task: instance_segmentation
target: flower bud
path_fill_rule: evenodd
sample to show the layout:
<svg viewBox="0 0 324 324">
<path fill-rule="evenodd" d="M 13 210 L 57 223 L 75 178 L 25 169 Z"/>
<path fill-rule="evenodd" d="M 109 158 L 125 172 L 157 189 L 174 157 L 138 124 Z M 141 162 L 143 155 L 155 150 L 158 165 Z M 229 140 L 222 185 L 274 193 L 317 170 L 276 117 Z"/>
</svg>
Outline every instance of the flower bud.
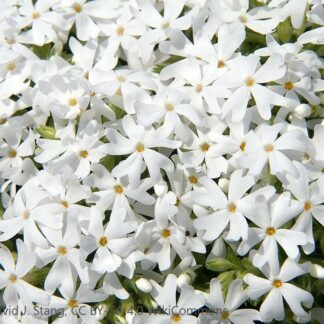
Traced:
<svg viewBox="0 0 324 324">
<path fill-rule="evenodd" d="M 160 196 L 165 195 L 168 191 L 168 187 L 166 182 L 164 181 L 162 181 L 160 182 L 154 186 L 154 188 L 156 195 L 160 197 Z"/>
<path fill-rule="evenodd" d="M 190 285 L 191 283 L 191 279 L 189 275 L 190 274 L 184 273 L 182 273 L 177 279 L 177 283 L 178 287 L 182 287 L 184 285 Z"/>
<path fill-rule="evenodd" d="M 320 279 L 324 279 L 324 267 L 323 267 L 320 265 L 316 264 L 312 264 L 310 268 L 310 274 L 312 277 Z"/>
<path fill-rule="evenodd" d="M 308 117 L 311 113 L 311 109 L 309 105 L 307 104 L 301 104 L 297 106 L 296 106 L 294 110 L 295 117 L 296 116 L 300 118 L 303 118 Z"/>
<path fill-rule="evenodd" d="M 144 278 L 139 278 L 141 279 L 136 280 L 135 285 L 136 283 L 136 287 L 140 290 L 145 293 L 147 293 L 151 292 L 152 288 L 152 287 L 151 283 L 148 280 Z"/>
<path fill-rule="evenodd" d="M 36 127 L 36 130 L 43 138 L 48 139 L 55 139 L 55 133 L 56 133 L 55 129 L 47 126 L 41 125 L 40 125 Z"/>
<path fill-rule="evenodd" d="M 229 184 L 229 180 L 225 178 L 220 178 L 218 182 L 219 187 L 226 193 L 228 192 Z"/>
</svg>

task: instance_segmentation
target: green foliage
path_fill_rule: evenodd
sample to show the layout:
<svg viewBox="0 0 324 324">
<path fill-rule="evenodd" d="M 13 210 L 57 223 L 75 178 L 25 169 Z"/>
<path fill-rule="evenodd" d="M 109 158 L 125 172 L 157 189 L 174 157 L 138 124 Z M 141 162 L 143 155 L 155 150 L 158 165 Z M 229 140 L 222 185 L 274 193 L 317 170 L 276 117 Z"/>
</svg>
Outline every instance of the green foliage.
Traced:
<svg viewBox="0 0 324 324">
<path fill-rule="evenodd" d="M 43 138 L 48 139 L 53 139 L 57 138 L 55 137 L 56 133 L 55 129 L 51 127 L 43 125 L 40 125 L 35 128 L 36 130 Z"/>
</svg>

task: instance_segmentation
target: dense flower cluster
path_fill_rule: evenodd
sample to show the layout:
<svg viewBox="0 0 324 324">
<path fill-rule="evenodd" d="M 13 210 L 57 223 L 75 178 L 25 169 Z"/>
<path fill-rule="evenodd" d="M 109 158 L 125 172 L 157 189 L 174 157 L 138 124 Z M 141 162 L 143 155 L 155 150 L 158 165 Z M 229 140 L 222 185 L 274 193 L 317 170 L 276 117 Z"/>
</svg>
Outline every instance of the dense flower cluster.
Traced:
<svg viewBox="0 0 324 324">
<path fill-rule="evenodd" d="M 0 0 L 0 182 L 1 188 L 0 255 L 1 323 L 83 323 L 176 324 L 257 323 L 283 320 L 304 323 L 324 317 L 320 302 L 324 292 L 324 263 L 322 257 L 324 250 L 324 105 L 323 89 L 324 2 L 318 0 Z"/>
</svg>

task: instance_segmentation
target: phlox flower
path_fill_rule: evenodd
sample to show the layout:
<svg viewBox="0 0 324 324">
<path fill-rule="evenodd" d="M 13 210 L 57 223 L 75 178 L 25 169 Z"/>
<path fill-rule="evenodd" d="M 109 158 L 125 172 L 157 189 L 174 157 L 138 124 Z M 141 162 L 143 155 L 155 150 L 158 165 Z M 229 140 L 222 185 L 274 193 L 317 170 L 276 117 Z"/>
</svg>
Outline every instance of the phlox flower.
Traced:
<svg viewBox="0 0 324 324">
<path fill-rule="evenodd" d="M 274 319 L 280 321 L 284 320 L 285 314 L 283 299 L 285 301 L 296 316 L 306 318 L 311 316 L 302 308 L 302 303 L 310 308 L 313 302 L 313 298 L 311 294 L 289 282 L 296 277 L 300 276 L 308 272 L 309 268 L 309 263 L 298 264 L 296 261 L 288 258 L 283 264 L 280 269 L 278 267 L 270 268 L 261 268 L 266 278 L 261 278 L 251 274 L 245 275 L 244 280 L 249 286 L 247 289 L 247 294 L 251 299 L 255 299 L 266 294 L 267 294 L 260 308 L 260 311 L 263 321 L 270 321 Z"/>
<path fill-rule="evenodd" d="M 92 263 L 91 268 L 97 272 L 101 273 L 108 272 L 115 272 L 122 263 L 122 258 L 127 256 L 135 247 L 134 236 L 130 236 L 129 233 L 133 232 L 136 228 L 137 224 L 135 221 L 127 222 L 125 221 L 126 213 L 126 209 L 119 209 L 115 208 L 112 212 L 109 218 L 109 222 L 104 227 L 102 222 L 103 216 L 101 211 L 92 206 L 91 211 L 91 217 L 88 228 L 88 236 L 81 236 L 80 246 L 83 252 L 86 256 L 95 251 L 95 254 Z"/>
<path fill-rule="evenodd" d="M 248 236 L 248 224 L 245 218 L 245 211 L 248 206 L 255 203 L 255 199 L 260 195 L 264 195 L 269 198 L 274 194 L 273 188 L 269 186 L 261 188 L 247 195 L 245 195 L 250 188 L 255 184 L 255 179 L 250 175 L 243 176 L 243 170 L 236 170 L 231 176 L 229 184 L 228 197 L 225 194 L 215 182 L 207 177 L 202 177 L 199 181 L 203 188 L 195 190 L 193 196 L 193 200 L 198 206 L 194 206 L 194 211 L 198 217 L 194 221 L 194 227 L 198 230 L 204 230 L 203 238 L 210 241 L 218 238 L 229 224 L 229 231 L 226 237 L 229 240 L 236 241 L 240 239 L 246 240 Z M 211 207 L 210 209 L 202 208 L 200 206 L 207 207 Z"/>
<path fill-rule="evenodd" d="M 211 310 L 215 312 L 215 314 L 199 314 L 200 324 L 215 324 L 242 323 L 251 324 L 256 323 L 253 321 L 260 321 L 261 317 L 258 311 L 253 309 L 237 309 L 247 300 L 248 296 L 242 286 L 243 282 L 241 279 L 237 279 L 231 282 L 225 300 L 223 297 L 221 284 L 218 279 L 212 279 L 210 283 L 210 293 L 205 295 L 206 300 L 205 305 Z"/>
<path fill-rule="evenodd" d="M 238 249 L 238 253 L 242 255 L 248 252 L 249 249 L 260 242 L 262 243 L 258 250 L 254 252 L 251 256 L 253 263 L 256 267 L 262 267 L 265 263 L 272 264 L 278 261 L 277 257 L 279 253 L 278 244 L 283 248 L 288 257 L 295 259 L 300 255 L 298 245 L 304 245 L 307 241 L 306 235 L 302 232 L 297 230 L 281 228 L 285 224 L 298 215 L 298 207 L 291 199 L 289 192 L 284 192 L 269 206 L 265 199 L 259 198 L 257 200 L 252 208 L 246 210 L 246 217 L 259 227 L 250 227 L 248 230 L 248 236 L 246 240 L 243 240 Z"/>
<path fill-rule="evenodd" d="M 229 64 L 230 71 L 219 78 L 214 84 L 215 85 L 226 87 L 231 89 L 236 88 L 234 92 L 224 104 L 222 108 L 222 111 L 225 116 L 231 112 L 231 119 L 235 122 L 242 120 L 246 112 L 247 105 L 252 95 L 256 103 L 257 108 L 260 115 L 264 120 L 269 120 L 271 116 L 271 105 L 275 105 L 284 106 L 291 105 L 291 101 L 283 97 L 272 91 L 266 86 L 261 84 L 280 79 L 285 75 L 286 69 L 283 63 L 282 58 L 278 55 L 274 55 L 270 56 L 266 63 L 260 66 L 259 62 L 260 58 L 253 54 L 246 57 L 242 56 L 238 57 Z"/>
<path fill-rule="evenodd" d="M 173 274 L 169 274 L 166 278 L 163 287 L 154 281 L 150 281 L 153 286 L 153 290 L 151 293 L 157 303 L 167 314 L 148 314 L 135 315 L 132 321 L 133 324 L 145 323 L 150 324 L 156 323 L 160 324 L 165 323 L 176 323 L 183 324 L 187 323 L 194 324 L 198 323 L 198 318 L 190 314 L 196 310 L 197 311 L 204 305 L 204 296 L 189 285 L 185 285 L 181 286 L 179 299 L 176 297 L 177 287 L 177 277 Z"/>
<path fill-rule="evenodd" d="M 22 240 L 18 240 L 16 241 L 18 256 L 16 263 L 9 249 L 4 245 L 0 243 L 0 262 L 3 269 L 0 270 L 0 286 L 2 290 L 4 287 L 3 295 L 3 299 L 6 305 L 11 306 L 21 306 L 20 301 L 31 313 L 34 307 L 33 302 L 38 303 L 45 306 L 49 304 L 50 298 L 46 292 L 39 288 L 33 286 L 23 279 L 34 266 L 36 261 L 35 255 Z"/>
<path fill-rule="evenodd" d="M 131 186 L 138 186 L 141 174 L 146 166 L 153 181 L 159 181 L 161 178 L 160 168 L 171 172 L 174 167 L 170 159 L 157 151 L 152 149 L 156 147 L 164 147 L 172 149 L 178 148 L 181 144 L 181 142 L 168 139 L 173 129 L 168 125 L 164 125 L 156 130 L 152 127 L 146 129 L 142 126 L 136 124 L 131 116 L 127 115 L 122 120 L 123 129 L 127 136 L 127 137 L 120 134 L 117 130 L 110 128 L 107 131 L 108 144 L 104 144 L 102 149 L 106 154 L 115 155 L 126 155 L 130 154 L 129 157 L 122 161 L 112 169 L 112 175 L 118 177 L 128 176 Z"/>
</svg>

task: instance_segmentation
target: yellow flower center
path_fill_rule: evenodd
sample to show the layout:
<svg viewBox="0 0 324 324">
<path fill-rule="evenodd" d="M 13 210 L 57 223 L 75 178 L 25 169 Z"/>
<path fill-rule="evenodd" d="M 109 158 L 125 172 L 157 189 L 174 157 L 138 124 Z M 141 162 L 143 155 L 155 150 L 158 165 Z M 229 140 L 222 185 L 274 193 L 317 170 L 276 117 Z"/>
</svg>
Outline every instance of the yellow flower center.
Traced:
<svg viewBox="0 0 324 324">
<path fill-rule="evenodd" d="M 10 149 L 8 152 L 8 157 L 11 158 L 15 158 L 17 154 L 17 151 L 14 149 Z"/>
<path fill-rule="evenodd" d="M 72 107 L 76 105 L 78 104 L 76 103 L 78 103 L 76 98 L 71 98 L 70 100 L 69 98 L 68 105 Z"/>
<path fill-rule="evenodd" d="M 174 314 L 173 316 L 172 314 L 171 320 L 174 322 L 180 322 L 181 320 L 181 316 L 178 314 Z"/>
<path fill-rule="evenodd" d="M 198 86 L 197 84 L 195 88 L 196 92 L 200 93 L 203 89 L 203 85 L 202 84 L 198 84 Z"/>
<path fill-rule="evenodd" d="M 80 13 L 82 10 L 82 6 L 79 4 L 77 3 L 73 5 L 73 8 L 76 13 Z"/>
<path fill-rule="evenodd" d="M 78 304 L 77 300 L 73 299 L 71 299 L 68 303 L 68 307 L 73 308 L 77 306 Z"/>
<path fill-rule="evenodd" d="M 273 286 L 276 288 L 280 288 L 282 285 L 283 284 L 281 280 L 278 279 L 273 281 Z"/>
<path fill-rule="evenodd" d="M 135 148 L 136 151 L 140 153 L 142 153 L 144 150 L 144 145 L 142 143 L 138 143 Z"/>
<path fill-rule="evenodd" d="M 89 154 L 87 150 L 82 150 L 79 152 L 79 156 L 82 158 L 87 158 Z"/>
<path fill-rule="evenodd" d="M 246 22 L 247 24 L 247 18 L 245 16 L 241 15 L 239 18 L 240 21 L 245 24 Z"/>
<path fill-rule="evenodd" d="M 12 62 L 8 64 L 7 65 L 7 71 L 11 71 L 15 70 L 16 66 L 16 64 Z"/>
<path fill-rule="evenodd" d="M 62 246 L 60 246 L 57 248 L 57 252 L 58 254 L 63 256 L 67 254 L 67 250 L 66 247 Z"/>
<path fill-rule="evenodd" d="M 246 79 L 245 82 L 248 87 L 252 87 L 254 84 L 254 79 L 250 77 Z"/>
<path fill-rule="evenodd" d="M 304 210 L 306 211 L 310 211 L 312 209 L 312 205 L 310 201 L 308 200 L 307 200 L 304 205 Z"/>
<path fill-rule="evenodd" d="M 38 12 L 34 12 L 32 16 L 33 19 L 35 20 L 39 18 L 40 18 L 40 13 Z"/>
<path fill-rule="evenodd" d="M 291 82 L 289 81 L 284 84 L 284 88 L 289 91 L 293 89 L 294 88 L 294 84 Z"/>
<path fill-rule="evenodd" d="M 227 320 L 229 318 L 230 314 L 227 310 L 223 310 L 221 314 L 221 320 Z"/>
<path fill-rule="evenodd" d="M 309 160 L 310 159 L 310 155 L 309 154 L 305 152 L 303 158 L 304 156 L 304 160 Z"/>
<path fill-rule="evenodd" d="M 119 26 L 116 30 L 116 32 L 118 36 L 122 36 L 124 34 L 125 30 L 122 26 Z"/>
<path fill-rule="evenodd" d="M 232 213 L 235 213 L 237 210 L 237 206 L 232 202 L 230 202 L 227 207 L 228 211 Z"/>
<path fill-rule="evenodd" d="M 17 276 L 14 274 L 10 274 L 9 279 L 9 280 L 12 284 L 16 283 L 17 279 Z"/>
<path fill-rule="evenodd" d="M 181 201 L 179 198 L 176 198 L 176 201 L 175 205 L 178 206 L 180 205 Z"/>
<path fill-rule="evenodd" d="M 62 200 L 61 203 L 65 208 L 68 208 L 69 205 L 67 201 L 66 200 Z"/>
<path fill-rule="evenodd" d="M 99 240 L 99 245 L 101 246 L 105 246 L 108 242 L 108 241 L 107 237 L 101 237 Z"/>
<path fill-rule="evenodd" d="M 170 103 L 166 103 L 165 105 L 165 109 L 170 112 L 171 111 L 175 110 L 174 109 L 174 105 Z"/>
<path fill-rule="evenodd" d="M 273 227 L 269 227 L 268 229 L 267 227 L 266 234 L 270 236 L 271 236 L 275 234 L 276 232 L 275 228 Z"/>
<path fill-rule="evenodd" d="M 170 27 L 170 23 L 166 21 L 162 23 L 161 27 L 162 29 L 166 29 Z"/>
<path fill-rule="evenodd" d="M 272 144 L 268 144 L 264 146 L 264 150 L 267 152 L 272 152 L 274 149 L 274 145 Z"/>
<path fill-rule="evenodd" d="M 114 186 L 114 191 L 118 194 L 122 194 L 124 190 L 124 188 L 120 185 L 119 184 Z"/>
<path fill-rule="evenodd" d="M 205 142 L 206 143 L 202 143 L 200 146 L 201 151 L 206 152 L 209 150 L 210 146 L 209 144 Z"/>
<path fill-rule="evenodd" d="M 239 146 L 241 151 L 244 152 L 246 147 L 246 142 L 244 141 L 239 145 L 241 146 Z"/>
<path fill-rule="evenodd" d="M 188 179 L 191 184 L 197 184 L 198 182 L 198 178 L 195 176 L 189 176 Z"/>
<path fill-rule="evenodd" d="M 219 60 L 218 62 L 218 66 L 217 64 L 218 68 L 222 68 L 225 67 L 225 62 L 223 60 Z"/>
<path fill-rule="evenodd" d="M 30 216 L 30 214 L 29 210 L 26 209 L 23 213 L 23 217 L 22 215 L 23 219 L 27 220 Z"/>
<path fill-rule="evenodd" d="M 119 75 L 116 77 L 119 82 L 125 82 L 126 80 L 124 76 L 120 75 Z"/>
<path fill-rule="evenodd" d="M 171 233 L 169 229 L 163 229 L 162 231 L 162 235 L 165 239 L 166 238 L 170 237 Z"/>
</svg>

